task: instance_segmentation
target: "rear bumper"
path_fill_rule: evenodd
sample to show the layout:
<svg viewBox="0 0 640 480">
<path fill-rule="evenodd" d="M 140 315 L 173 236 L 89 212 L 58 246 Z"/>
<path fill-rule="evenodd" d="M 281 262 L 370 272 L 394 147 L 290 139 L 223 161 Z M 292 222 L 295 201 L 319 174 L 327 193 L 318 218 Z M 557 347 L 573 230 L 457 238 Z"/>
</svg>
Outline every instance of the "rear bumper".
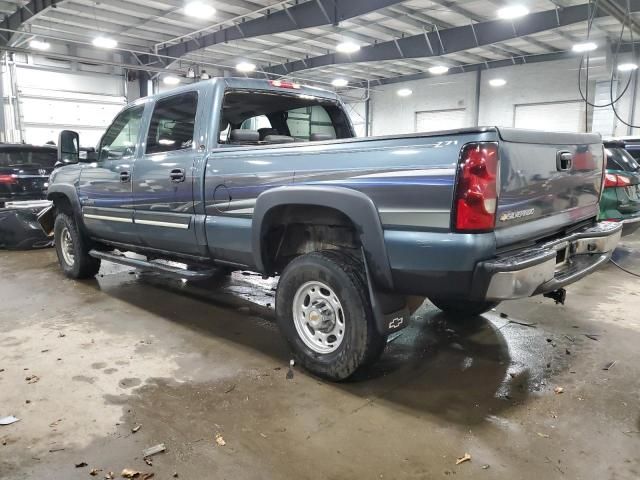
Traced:
<svg viewBox="0 0 640 480">
<path fill-rule="evenodd" d="M 481 262 L 476 267 L 473 279 L 471 297 L 488 300 L 506 300 L 527 297 L 553 291 L 577 281 L 596 270 L 608 261 L 621 237 L 623 225 L 615 222 L 600 222 L 594 226 L 517 254 Z"/>
</svg>

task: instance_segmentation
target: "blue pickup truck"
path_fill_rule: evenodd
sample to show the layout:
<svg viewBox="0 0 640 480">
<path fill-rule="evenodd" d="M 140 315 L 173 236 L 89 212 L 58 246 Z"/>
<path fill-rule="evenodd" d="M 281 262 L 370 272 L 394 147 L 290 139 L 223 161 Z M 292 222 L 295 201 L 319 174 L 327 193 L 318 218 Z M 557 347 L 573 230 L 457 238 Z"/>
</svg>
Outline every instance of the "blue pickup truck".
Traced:
<svg viewBox="0 0 640 480">
<path fill-rule="evenodd" d="M 621 225 L 596 221 L 603 180 L 603 147 L 598 135 L 546 133 L 492 127 L 358 139 L 336 93 L 283 81 L 220 77 L 135 101 L 118 115 L 103 137 L 94 158 L 54 170 L 47 195 L 54 207 L 41 217 L 41 224 L 54 232 L 59 263 L 66 276 L 77 279 L 95 276 L 103 260 L 157 270 L 184 278 L 201 278 L 220 270 L 245 269 L 280 277 L 276 297 L 276 319 L 299 362 L 315 374 L 340 381 L 381 356 L 388 336 L 406 326 L 410 316 L 408 297 L 428 298 L 439 308 L 454 316 L 478 315 L 501 301 L 543 294 L 564 302 L 564 288 L 607 262 L 620 237 Z M 66 161 L 78 157 L 79 138 L 74 131 L 61 132 L 58 155 Z M 128 251 L 144 255 L 144 260 L 123 254 Z"/>
</svg>

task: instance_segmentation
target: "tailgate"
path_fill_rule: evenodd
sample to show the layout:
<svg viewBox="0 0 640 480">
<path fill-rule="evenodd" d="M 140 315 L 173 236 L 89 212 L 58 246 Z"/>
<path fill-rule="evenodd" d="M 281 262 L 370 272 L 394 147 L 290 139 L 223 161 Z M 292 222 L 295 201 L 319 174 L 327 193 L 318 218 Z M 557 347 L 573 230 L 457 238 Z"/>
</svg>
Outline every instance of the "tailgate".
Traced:
<svg viewBox="0 0 640 480">
<path fill-rule="evenodd" d="M 496 238 L 498 247 L 542 239 L 567 230 L 579 223 L 597 217 L 600 192 L 602 185 L 604 154 L 601 139 L 598 134 L 558 133 L 512 129 L 499 129 L 500 140 L 500 189 L 496 220 Z"/>
</svg>

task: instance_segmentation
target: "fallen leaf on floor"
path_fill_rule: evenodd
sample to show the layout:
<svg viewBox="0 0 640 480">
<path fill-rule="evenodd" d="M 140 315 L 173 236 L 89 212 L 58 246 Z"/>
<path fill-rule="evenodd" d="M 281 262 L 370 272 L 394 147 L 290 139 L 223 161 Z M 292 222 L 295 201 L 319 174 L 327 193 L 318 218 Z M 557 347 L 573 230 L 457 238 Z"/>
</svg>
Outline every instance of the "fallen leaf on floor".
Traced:
<svg viewBox="0 0 640 480">
<path fill-rule="evenodd" d="M 232 385 L 226 389 L 224 393 L 226 394 L 232 392 L 234 389 L 235 391 L 236 385 L 234 384 Z"/>
<path fill-rule="evenodd" d="M 555 387 L 554 390 L 555 393 L 558 394 L 562 394 L 564 392 L 564 388 L 562 387 Z"/>
<path fill-rule="evenodd" d="M 26 380 L 28 384 L 33 384 L 39 381 L 40 378 L 36 375 L 30 375 L 32 376 L 28 376 L 24 379 Z"/>
<path fill-rule="evenodd" d="M 152 464 L 152 460 L 149 458 L 144 458 L 145 463 L 150 466 L 154 465 Z"/>
<path fill-rule="evenodd" d="M 137 425 L 135 426 L 131 429 L 132 433 L 135 433 L 139 431 L 142 425 Z"/>
<path fill-rule="evenodd" d="M 544 434 L 544 433 L 537 432 L 537 435 L 543 438 L 550 438 L 548 434 Z"/>
<path fill-rule="evenodd" d="M 75 464 L 76 469 L 77 468 L 80 468 L 88 466 L 89 465 L 85 462 L 81 462 L 77 464 Z"/>
<path fill-rule="evenodd" d="M 484 464 L 486 465 L 482 465 L 481 468 L 486 470 L 487 469 L 491 468 L 490 467 L 490 465 L 488 464 Z"/>
<path fill-rule="evenodd" d="M 63 420 L 61 417 L 60 419 L 58 419 L 49 424 L 50 427 L 58 426 L 56 425 Z"/>
<path fill-rule="evenodd" d="M 143 450 L 143 457 L 148 457 L 165 451 L 166 449 L 165 445 L 166 444 L 163 443 L 156 445 Z"/>
<path fill-rule="evenodd" d="M 458 465 L 465 462 L 470 461 L 472 457 L 471 456 L 469 453 L 465 453 L 463 457 L 457 459 L 456 461 L 456 465 Z"/>
<path fill-rule="evenodd" d="M 0 418 L 0 425 L 10 425 L 21 420 L 14 416 L 7 416 L 5 417 Z"/>
<path fill-rule="evenodd" d="M 123 469 L 121 473 L 121 477 L 131 479 L 139 478 L 142 473 L 142 472 L 135 470 L 127 468 Z"/>
<path fill-rule="evenodd" d="M 215 439 L 218 446 L 225 446 L 226 444 L 226 442 L 221 434 L 216 434 Z"/>
<path fill-rule="evenodd" d="M 105 480 L 112 480 L 115 478 L 114 474 L 115 476 L 114 472 L 107 472 L 104 477 Z"/>
<path fill-rule="evenodd" d="M 267 438 L 268 438 L 266 434 L 262 433 L 260 433 L 260 436 L 266 439 Z"/>
<path fill-rule="evenodd" d="M 607 371 L 611 369 L 616 363 L 618 362 L 614 360 L 614 361 L 609 362 L 608 364 L 603 367 L 603 370 Z"/>
<path fill-rule="evenodd" d="M 89 475 L 93 476 L 97 476 L 100 471 L 101 473 L 102 469 L 92 469 L 89 473 Z"/>
</svg>

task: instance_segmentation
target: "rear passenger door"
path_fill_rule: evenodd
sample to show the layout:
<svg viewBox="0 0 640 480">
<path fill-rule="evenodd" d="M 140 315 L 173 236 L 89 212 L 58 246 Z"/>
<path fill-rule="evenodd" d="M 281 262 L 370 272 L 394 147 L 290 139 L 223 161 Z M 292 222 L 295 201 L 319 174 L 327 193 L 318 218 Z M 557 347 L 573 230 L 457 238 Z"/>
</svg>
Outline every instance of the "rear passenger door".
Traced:
<svg viewBox="0 0 640 480">
<path fill-rule="evenodd" d="M 197 148 L 196 118 L 198 111 L 198 91 L 190 91 L 159 99 L 154 105 L 150 120 L 142 157 L 137 161 L 133 179 L 134 215 L 137 232 L 143 245 L 157 249 L 186 254 L 199 254 L 196 238 L 194 222 L 194 164 L 205 153 Z"/>
</svg>

